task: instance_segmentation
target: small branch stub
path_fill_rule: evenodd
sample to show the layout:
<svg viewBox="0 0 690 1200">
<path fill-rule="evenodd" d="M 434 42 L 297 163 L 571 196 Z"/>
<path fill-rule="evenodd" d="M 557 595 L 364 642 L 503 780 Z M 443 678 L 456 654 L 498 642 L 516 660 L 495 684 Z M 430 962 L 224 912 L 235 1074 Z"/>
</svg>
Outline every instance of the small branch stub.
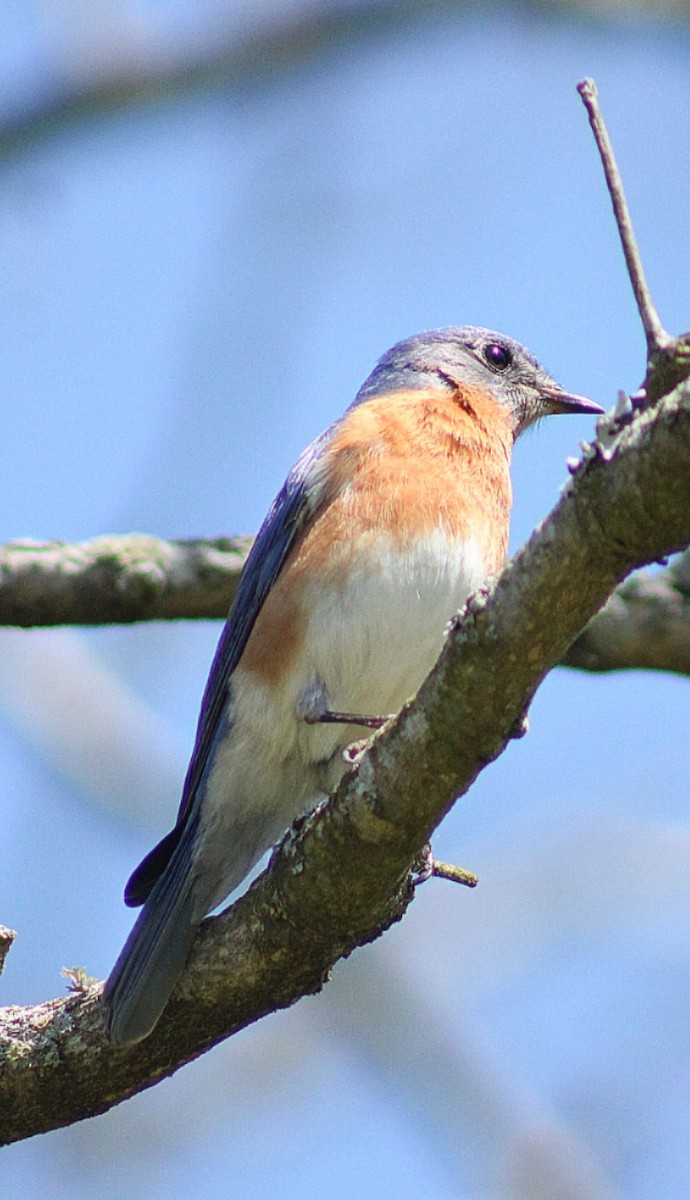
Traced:
<svg viewBox="0 0 690 1200">
<path fill-rule="evenodd" d="M 15 931 L 0 924 L 0 976 L 4 968 L 5 960 L 17 935 Z"/>
<path fill-rule="evenodd" d="M 477 886 L 479 881 L 478 877 L 472 872 L 453 864 L 434 859 L 432 863 L 431 872 L 432 876 L 473 888 Z"/>
<path fill-rule="evenodd" d="M 434 858 L 431 845 L 427 843 L 422 848 L 414 862 L 413 869 L 415 886 L 426 881 L 432 877 L 440 878 L 472 888 L 476 887 L 479 881 L 477 876 L 473 872 L 450 863 L 440 861 Z"/>
</svg>

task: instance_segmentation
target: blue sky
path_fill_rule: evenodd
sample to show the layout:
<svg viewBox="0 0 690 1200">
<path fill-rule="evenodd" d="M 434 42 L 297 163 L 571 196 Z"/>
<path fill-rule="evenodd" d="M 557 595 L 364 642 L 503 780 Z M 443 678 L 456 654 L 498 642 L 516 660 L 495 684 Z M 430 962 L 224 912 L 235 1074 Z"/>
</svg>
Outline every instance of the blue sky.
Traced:
<svg viewBox="0 0 690 1200">
<path fill-rule="evenodd" d="M 4 401 L 0 536 L 75 539 L 134 528 L 174 536 L 252 532 L 302 446 L 345 407 L 383 349 L 421 328 L 471 321 L 523 339 L 563 384 L 608 405 L 644 375 L 644 346 L 591 136 L 574 84 L 586 74 L 597 79 L 658 308 L 672 333 L 687 327 L 690 215 L 686 202 L 690 56 L 685 28 L 644 22 L 575 21 L 493 7 L 451 8 L 331 47 L 256 79 L 214 85 L 66 123 L 11 152 L 0 170 L 0 351 Z M 338 969 L 324 995 L 265 1022 L 106 1117 L 6 1150 L 0 1165 L 7 1195 L 119 1195 L 390 1196 L 534 1195 L 529 1173 L 551 1156 L 591 1180 L 587 1196 L 684 1199 L 690 1185 L 690 1046 L 686 1030 L 690 840 L 687 816 L 687 682 L 638 674 L 598 678 L 562 671 L 550 676 L 534 704 L 530 734 L 491 768 L 443 824 L 436 852 L 477 870 L 482 884 L 471 896 L 429 883 L 400 927 Z M 0 987 L 2 1003 L 30 1002 L 61 992 L 63 964 L 107 974 L 129 926 L 120 891 L 131 868 L 173 818 L 218 627 L 207 625 L 3 634 L 0 661 L 0 805 L 5 833 L 0 919 L 20 931 Z M 520 443 L 515 458 L 514 547 L 552 506 L 588 420 L 548 422 Z M 14 4 L 3 15 L 1 113 L 60 82 L 64 47 L 31 4 Z"/>
</svg>

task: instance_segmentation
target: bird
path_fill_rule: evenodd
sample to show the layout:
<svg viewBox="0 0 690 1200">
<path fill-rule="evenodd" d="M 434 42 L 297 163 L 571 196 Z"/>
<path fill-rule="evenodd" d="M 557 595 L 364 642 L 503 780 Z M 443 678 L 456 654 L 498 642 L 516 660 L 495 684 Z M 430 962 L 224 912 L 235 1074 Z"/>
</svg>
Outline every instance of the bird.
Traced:
<svg viewBox="0 0 690 1200">
<path fill-rule="evenodd" d="M 480 327 L 462 326 L 430 330 L 400 341 L 382 356 L 346 411 L 302 452 L 276 497 L 250 551 L 212 663 L 175 827 L 145 857 L 125 886 L 125 903 L 142 909 L 106 983 L 104 994 L 107 1036 L 115 1046 L 130 1047 L 149 1035 L 156 1025 L 185 966 L 198 926 L 238 885 L 298 816 L 322 803 L 347 769 L 347 751 L 367 729 L 375 729 L 415 693 L 440 653 L 447 624 L 469 596 L 500 570 L 506 558 L 512 497 L 509 469 L 514 439 L 543 416 L 561 413 L 600 414 L 599 404 L 562 388 L 519 341 Z"/>
</svg>

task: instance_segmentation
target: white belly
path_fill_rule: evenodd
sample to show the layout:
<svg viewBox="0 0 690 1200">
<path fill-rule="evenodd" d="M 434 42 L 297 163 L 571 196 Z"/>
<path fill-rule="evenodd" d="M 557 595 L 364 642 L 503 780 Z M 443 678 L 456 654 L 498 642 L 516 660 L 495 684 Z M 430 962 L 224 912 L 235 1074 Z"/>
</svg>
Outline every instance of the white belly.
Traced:
<svg viewBox="0 0 690 1200">
<path fill-rule="evenodd" d="M 445 629 L 451 616 L 485 577 L 485 566 L 476 547 L 455 541 L 439 529 L 417 542 L 411 552 L 403 554 L 390 551 L 356 566 L 350 573 L 347 586 L 311 596 L 311 615 L 304 643 L 301 679 L 303 687 L 319 681 L 324 684 L 331 709 L 378 716 L 396 711 L 417 689 L 440 653 Z"/>
<path fill-rule="evenodd" d="M 217 903 L 239 880 L 262 853 L 300 812 L 315 805 L 333 788 L 345 769 L 341 749 L 366 731 L 353 725 L 311 724 L 304 719 L 305 698 L 321 689 L 331 710 L 376 716 L 394 713 L 416 691 L 439 655 L 448 620 L 485 578 L 485 565 L 476 545 L 457 542 L 440 529 L 418 541 L 411 552 L 363 556 L 348 575 L 346 584 L 314 590 L 307 598 L 310 616 L 297 663 L 278 687 L 269 687 L 240 665 L 233 676 L 230 710 L 231 729 L 217 751 L 204 802 L 205 830 L 201 855 L 219 884 L 207 904 Z"/>
</svg>

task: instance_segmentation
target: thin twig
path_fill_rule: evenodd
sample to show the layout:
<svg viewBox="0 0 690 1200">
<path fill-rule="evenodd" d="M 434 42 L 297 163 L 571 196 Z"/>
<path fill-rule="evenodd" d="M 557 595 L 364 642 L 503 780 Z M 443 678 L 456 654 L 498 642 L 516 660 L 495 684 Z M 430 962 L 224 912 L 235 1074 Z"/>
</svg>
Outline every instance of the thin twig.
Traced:
<svg viewBox="0 0 690 1200">
<path fill-rule="evenodd" d="M 592 79 L 585 79 L 576 86 L 587 110 L 590 123 L 600 155 L 621 241 L 629 276 L 646 336 L 649 356 L 667 348 L 674 340 L 663 328 L 652 300 L 646 280 L 619 171 L 610 139 L 599 105 L 596 84 Z"/>
</svg>

